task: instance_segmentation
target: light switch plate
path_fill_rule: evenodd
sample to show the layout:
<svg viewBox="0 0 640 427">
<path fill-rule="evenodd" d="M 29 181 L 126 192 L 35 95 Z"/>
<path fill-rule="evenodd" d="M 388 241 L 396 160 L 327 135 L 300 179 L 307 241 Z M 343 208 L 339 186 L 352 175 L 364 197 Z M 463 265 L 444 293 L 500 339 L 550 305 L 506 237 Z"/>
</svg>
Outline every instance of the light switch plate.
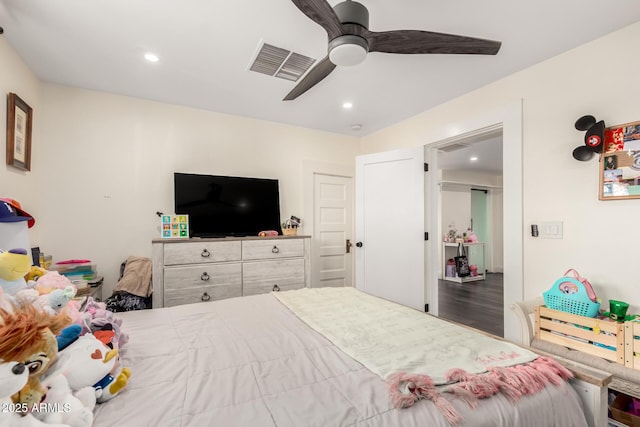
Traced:
<svg viewBox="0 0 640 427">
<path fill-rule="evenodd" d="M 539 227 L 540 237 L 550 239 L 563 239 L 563 222 L 559 221 L 554 221 L 552 222 L 542 222 Z"/>
</svg>

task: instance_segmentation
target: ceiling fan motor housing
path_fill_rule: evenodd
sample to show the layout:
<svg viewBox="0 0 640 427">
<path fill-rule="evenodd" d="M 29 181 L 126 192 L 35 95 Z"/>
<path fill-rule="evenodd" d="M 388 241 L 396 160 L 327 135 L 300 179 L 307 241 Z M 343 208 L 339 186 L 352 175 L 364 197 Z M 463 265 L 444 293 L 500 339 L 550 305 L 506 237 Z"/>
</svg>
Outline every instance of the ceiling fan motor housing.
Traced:
<svg viewBox="0 0 640 427">
<path fill-rule="evenodd" d="M 366 7 L 358 2 L 348 0 L 337 4 L 333 8 L 337 16 L 342 24 L 355 24 L 360 25 L 367 29 L 369 25 L 369 13 Z"/>
<path fill-rule="evenodd" d="M 350 34 L 346 34 L 330 40 L 328 48 L 330 61 L 336 65 L 347 66 L 359 64 L 364 60 L 369 49 L 367 40 L 358 35 Z M 342 25 L 353 24 L 361 26 L 368 30 L 369 20 L 369 13 L 365 6 L 358 2 L 348 0 L 334 6 L 334 10 Z"/>
</svg>

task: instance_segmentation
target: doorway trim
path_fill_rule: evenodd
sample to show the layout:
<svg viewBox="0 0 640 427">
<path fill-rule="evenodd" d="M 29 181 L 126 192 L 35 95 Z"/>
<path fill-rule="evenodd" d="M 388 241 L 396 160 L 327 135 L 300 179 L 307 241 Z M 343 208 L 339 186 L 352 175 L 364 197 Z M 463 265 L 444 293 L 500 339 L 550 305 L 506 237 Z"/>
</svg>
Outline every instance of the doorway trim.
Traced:
<svg viewBox="0 0 640 427">
<path fill-rule="evenodd" d="M 511 317 L 510 304 L 524 300 L 523 244 L 523 183 L 522 160 L 523 131 L 522 120 L 522 100 L 517 101 L 477 117 L 450 124 L 437 130 L 434 137 L 424 145 L 431 171 L 437 171 L 437 147 L 474 136 L 494 132 L 502 128 L 503 139 L 503 211 L 509 215 L 503 213 L 504 265 L 504 338 L 520 343 L 521 333 L 517 324 Z M 430 310 L 433 314 L 438 315 L 438 253 L 437 246 L 441 243 L 439 237 L 428 242 L 426 280 Z M 427 185 L 426 211 L 429 230 L 437 230 L 439 204 L 437 179 L 430 179 Z"/>
<path fill-rule="evenodd" d="M 342 177 L 351 179 L 352 187 L 352 198 L 351 203 L 352 219 L 355 215 L 355 191 L 354 187 L 355 177 L 355 165 L 350 166 L 342 165 L 306 159 L 303 162 L 303 217 L 302 232 L 306 235 L 310 235 L 312 240 L 314 239 L 313 233 L 314 215 L 314 175 L 318 174 Z M 351 257 L 351 267 L 352 275 L 351 280 L 352 286 L 355 286 L 355 257 Z M 352 230 L 350 230 L 350 235 L 355 237 L 355 227 L 353 219 L 352 222 Z M 310 259 L 313 261 L 314 257 L 313 249 L 311 249 Z M 313 278 L 312 276 L 310 282 L 313 288 Z M 309 246 L 313 248 L 313 243 Z"/>
</svg>

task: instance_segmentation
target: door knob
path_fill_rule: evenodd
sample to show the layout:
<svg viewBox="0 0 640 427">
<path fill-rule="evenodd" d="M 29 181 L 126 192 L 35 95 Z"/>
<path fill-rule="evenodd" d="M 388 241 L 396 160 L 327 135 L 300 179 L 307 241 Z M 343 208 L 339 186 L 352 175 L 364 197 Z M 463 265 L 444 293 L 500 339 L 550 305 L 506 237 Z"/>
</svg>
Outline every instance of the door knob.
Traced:
<svg viewBox="0 0 640 427">
<path fill-rule="evenodd" d="M 357 242 L 356 245 L 356 247 L 361 248 L 363 245 L 363 243 L 361 242 Z"/>
</svg>

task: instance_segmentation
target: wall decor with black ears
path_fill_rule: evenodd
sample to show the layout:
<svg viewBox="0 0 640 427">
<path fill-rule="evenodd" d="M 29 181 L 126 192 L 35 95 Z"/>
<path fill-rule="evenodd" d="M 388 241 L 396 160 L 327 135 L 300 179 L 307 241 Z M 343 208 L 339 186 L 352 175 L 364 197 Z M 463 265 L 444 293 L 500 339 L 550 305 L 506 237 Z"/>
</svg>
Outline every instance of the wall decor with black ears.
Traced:
<svg viewBox="0 0 640 427">
<path fill-rule="evenodd" d="M 605 125 L 604 121 L 596 121 L 595 117 L 591 115 L 586 115 L 579 118 L 575 123 L 575 128 L 580 131 L 586 131 L 584 138 L 584 145 L 579 146 L 573 150 L 573 157 L 577 160 L 582 161 L 586 161 L 591 159 L 595 153 L 601 153 L 604 145 L 604 135 Z"/>
</svg>

